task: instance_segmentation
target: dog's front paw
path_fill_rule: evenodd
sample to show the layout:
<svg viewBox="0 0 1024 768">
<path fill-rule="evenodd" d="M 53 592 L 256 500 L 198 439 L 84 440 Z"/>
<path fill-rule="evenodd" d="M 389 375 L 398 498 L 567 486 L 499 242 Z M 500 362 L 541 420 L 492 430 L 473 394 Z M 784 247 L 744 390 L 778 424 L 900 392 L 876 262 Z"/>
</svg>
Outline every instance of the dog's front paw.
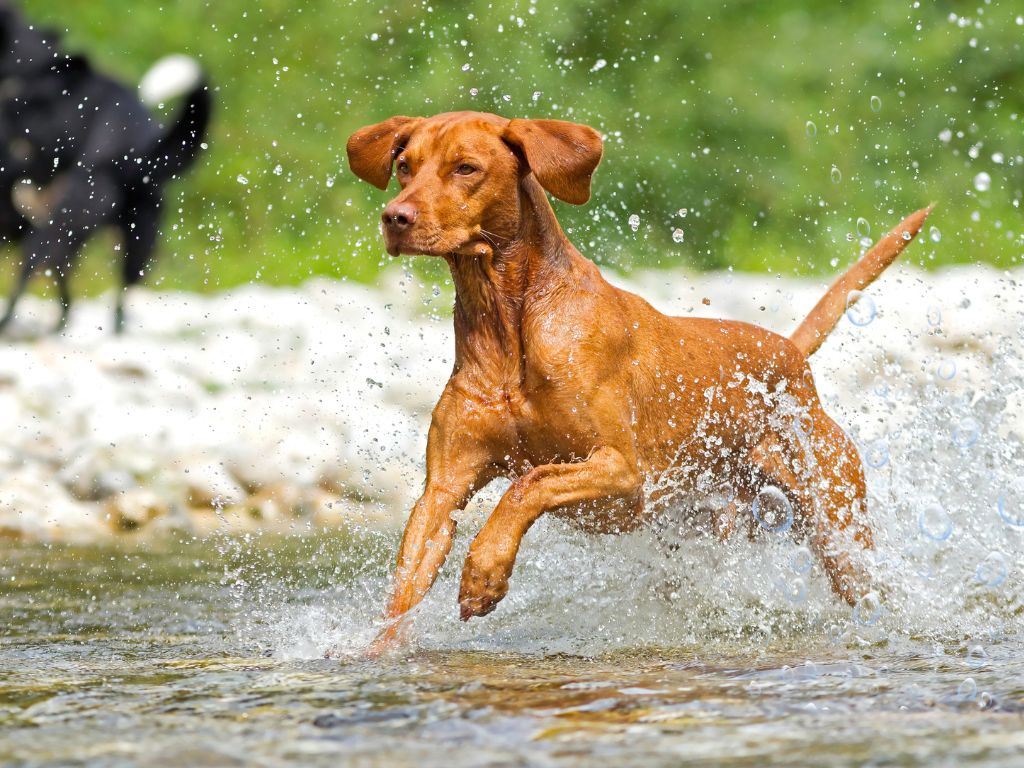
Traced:
<svg viewBox="0 0 1024 768">
<path fill-rule="evenodd" d="M 380 657 L 396 649 L 406 638 L 406 623 L 399 619 L 391 621 L 381 630 L 373 641 L 364 651 L 365 658 L 372 660 Z"/>
<path fill-rule="evenodd" d="M 509 559 L 499 559 L 476 553 L 471 549 L 464 566 L 461 579 L 459 598 L 461 620 L 466 621 L 473 616 L 483 616 L 491 612 L 507 594 L 513 561 Z"/>
</svg>

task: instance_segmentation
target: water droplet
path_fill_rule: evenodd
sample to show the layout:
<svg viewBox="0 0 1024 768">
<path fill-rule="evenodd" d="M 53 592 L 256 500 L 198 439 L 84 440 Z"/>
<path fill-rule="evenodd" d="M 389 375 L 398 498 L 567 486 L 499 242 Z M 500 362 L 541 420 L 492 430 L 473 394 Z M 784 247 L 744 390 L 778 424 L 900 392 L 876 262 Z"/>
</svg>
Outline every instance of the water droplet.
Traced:
<svg viewBox="0 0 1024 768">
<path fill-rule="evenodd" d="M 236 180 L 239 184 L 244 185 L 248 185 L 249 181 L 247 177 L 241 174 L 237 174 Z"/>
<path fill-rule="evenodd" d="M 1008 568 L 1005 556 L 1000 551 L 992 551 L 978 564 L 975 574 L 976 580 L 987 587 L 996 587 L 1001 585 L 1005 581 L 1008 572 Z"/>
<path fill-rule="evenodd" d="M 854 605 L 852 613 L 855 622 L 863 626 L 872 626 L 878 621 L 882 613 L 882 605 L 879 597 L 876 593 L 872 592 L 864 596 Z"/>
<path fill-rule="evenodd" d="M 971 417 L 966 417 L 957 424 L 953 431 L 953 441 L 956 446 L 962 449 L 969 448 L 974 445 L 978 441 L 981 431 L 981 427 L 978 421 Z"/>
<path fill-rule="evenodd" d="M 929 232 L 929 236 L 932 242 L 939 242 L 941 239 L 941 231 L 935 226 L 931 226 Z"/>
<path fill-rule="evenodd" d="M 832 182 L 837 184 L 841 182 L 842 178 L 842 174 L 839 168 L 834 164 L 831 169 L 830 176 Z"/>
<path fill-rule="evenodd" d="M 880 468 L 885 466 L 889 461 L 889 450 L 887 444 L 882 440 L 878 440 L 868 445 L 865 451 L 865 462 L 872 468 Z"/>
<path fill-rule="evenodd" d="M 860 291 L 851 291 L 847 296 L 846 309 L 845 313 L 848 320 L 854 325 L 860 327 L 866 326 L 874 320 L 877 314 L 877 309 L 874 301 L 871 296 L 864 294 Z"/>
<path fill-rule="evenodd" d="M 810 120 L 806 122 L 805 127 L 806 135 L 811 138 L 816 137 L 817 130 L 816 126 L 814 122 Z"/>
<path fill-rule="evenodd" d="M 793 523 L 793 507 L 786 495 L 777 486 L 767 485 L 762 488 L 755 498 L 752 505 L 752 513 L 755 519 L 762 528 L 773 533 L 781 533 L 789 530 Z"/>
<path fill-rule="evenodd" d="M 984 648 L 980 645 L 975 645 L 970 647 L 966 656 L 965 660 L 969 667 L 978 667 L 985 666 L 988 662 L 988 655 Z"/>
<path fill-rule="evenodd" d="M 335 182 L 335 178 L 332 176 L 328 176 L 326 179 L 325 183 L 327 188 L 332 188 Z"/>
<path fill-rule="evenodd" d="M 870 225 L 866 218 L 862 217 L 857 218 L 856 226 L 857 232 L 861 238 L 870 236 Z"/>
<path fill-rule="evenodd" d="M 985 192 L 989 190 L 991 186 L 991 178 L 989 174 L 983 171 L 977 174 L 974 178 L 974 186 L 977 191 L 981 192 Z"/>
<path fill-rule="evenodd" d="M 933 579 L 935 575 L 933 566 L 931 560 L 931 553 L 926 545 L 919 543 L 913 543 L 904 550 L 904 557 L 913 572 L 921 578 L 927 581 Z"/>
<path fill-rule="evenodd" d="M 977 694 L 977 686 L 973 678 L 967 677 L 963 681 L 958 688 L 957 695 L 959 699 L 966 701 L 973 700 Z"/>
<path fill-rule="evenodd" d="M 833 624 L 827 628 L 827 635 L 830 641 L 835 644 L 841 644 L 845 642 L 848 632 L 840 624 Z"/>
<path fill-rule="evenodd" d="M 607 66 L 607 61 L 604 59 L 597 59 L 595 63 L 592 67 L 590 71 L 593 72 L 599 71 Z"/>
<path fill-rule="evenodd" d="M 904 231 L 900 234 L 903 240 L 908 241 L 912 239 L 912 234 L 908 231 Z"/>
<path fill-rule="evenodd" d="M 997 511 L 1001 519 L 1008 525 L 1015 528 L 1024 528 L 1024 506 L 1021 505 L 1019 494 L 1015 495 L 1011 495 L 1006 491 L 1001 491 L 997 497 Z"/>
<path fill-rule="evenodd" d="M 688 214 L 688 209 L 686 208 L 681 208 L 677 211 L 677 215 L 682 218 L 686 218 Z"/>
<path fill-rule="evenodd" d="M 628 223 L 630 227 L 634 232 L 638 231 L 640 224 L 640 217 L 636 214 L 631 214 L 628 218 Z"/>
<path fill-rule="evenodd" d="M 928 325 L 935 327 L 939 326 L 941 324 L 942 316 L 940 307 L 936 305 L 930 305 L 927 310 L 926 317 Z"/>
<path fill-rule="evenodd" d="M 953 533 L 953 523 L 948 513 L 938 503 L 933 503 L 924 507 L 919 514 L 918 521 L 919 528 L 923 535 L 934 541 L 947 541 Z"/>
<path fill-rule="evenodd" d="M 672 233 L 672 238 L 674 242 L 679 243 L 684 242 L 685 235 L 684 230 L 680 228 L 675 228 Z"/>
<path fill-rule="evenodd" d="M 947 381 L 951 380 L 955 377 L 957 369 L 955 361 L 947 359 L 940 362 L 937 367 L 936 372 L 939 378 Z"/>
<path fill-rule="evenodd" d="M 871 111 L 876 113 L 880 112 L 882 104 L 881 99 L 876 94 L 870 97 L 869 103 Z"/>
<path fill-rule="evenodd" d="M 793 426 L 798 435 L 805 438 L 810 436 L 814 430 L 814 424 L 813 417 L 807 411 L 801 410 L 794 416 Z"/>
<path fill-rule="evenodd" d="M 785 582 L 780 582 L 779 589 L 790 603 L 794 605 L 799 605 L 806 599 L 808 591 L 807 585 L 804 579 L 800 577 L 794 577 L 791 581 Z"/>
<path fill-rule="evenodd" d="M 273 170 L 274 175 L 280 176 L 283 172 L 283 166 L 280 164 L 276 164 Z"/>
<path fill-rule="evenodd" d="M 810 550 L 805 546 L 798 546 L 794 552 L 790 560 L 790 564 L 793 571 L 799 574 L 805 574 L 809 572 L 813 566 L 814 559 Z"/>
</svg>

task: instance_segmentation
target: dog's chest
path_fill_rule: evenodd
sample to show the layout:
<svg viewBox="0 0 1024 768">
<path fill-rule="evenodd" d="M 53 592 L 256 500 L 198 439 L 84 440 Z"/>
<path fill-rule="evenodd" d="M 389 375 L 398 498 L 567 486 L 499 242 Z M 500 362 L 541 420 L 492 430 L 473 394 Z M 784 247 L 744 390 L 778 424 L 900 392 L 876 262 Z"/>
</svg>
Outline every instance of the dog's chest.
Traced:
<svg viewBox="0 0 1024 768">
<path fill-rule="evenodd" d="M 527 371 L 520 385 L 508 388 L 504 396 L 504 410 L 514 436 L 514 449 L 511 454 L 518 461 L 534 465 L 585 458 L 597 444 L 589 393 L 572 380 L 537 377 Z"/>
</svg>

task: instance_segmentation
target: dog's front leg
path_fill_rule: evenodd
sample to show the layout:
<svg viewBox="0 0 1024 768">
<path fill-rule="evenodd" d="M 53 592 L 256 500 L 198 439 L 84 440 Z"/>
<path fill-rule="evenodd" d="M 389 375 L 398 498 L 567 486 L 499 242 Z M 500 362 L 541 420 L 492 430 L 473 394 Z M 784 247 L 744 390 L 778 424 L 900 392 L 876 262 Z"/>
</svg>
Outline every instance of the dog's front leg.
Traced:
<svg viewBox="0 0 1024 768">
<path fill-rule="evenodd" d="M 459 599 L 461 620 L 490 613 L 507 592 L 508 584 L 522 538 L 536 519 L 546 511 L 590 502 L 639 505 L 642 492 L 642 478 L 635 461 L 614 448 L 601 446 L 585 462 L 543 465 L 535 468 L 512 484 L 472 543 L 462 574 Z"/>
<path fill-rule="evenodd" d="M 452 514 L 464 506 L 472 494 L 479 472 L 475 470 L 428 480 L 426 489 L 414 506 L 403 533 L 392 590 L 385 613 L 388 623 L 369 649 L 372 656 L 389 647 L 398 637 L 402 625 L 401 618 L 421 601 L 433 584 L 450 550 L 456 526 Z"/>
<path fill-rule="evenodd" d="M 464 506 L 476 491 L 492 480 L 496 471 L 491 460 L 495 431 L 489 412 L 453 394 L 454 388 L 449 387 L 434 412 L 427 445 L 427 478 L 424 492 L 414 506 L 406 525 L 398 555 L 394 583 L 385 613 L 388 624 L 370 647 L 370 653 L 375 656 L 395 641 L 401 629 L 401 617 L 421 601 L 433 584 L 450 550 L 455 529 L 454 512 Z"/>
<path fill-rule="evenodd" d="M 388 623 L 371 646 L 370 655 L 377 655 L 397 639 L 401 629 L 401 617 L 422 600 L 433 584 L 450 550 L 455 528 L 453 513 L 464 505 L 470 496 L 474 479 L 468 473 L 458 478 L 452 478 L 447 482 L 428 483 L 426 490 L 414 506 L 403 534 L 392 591 L 385 612 Z"/>
</svg>

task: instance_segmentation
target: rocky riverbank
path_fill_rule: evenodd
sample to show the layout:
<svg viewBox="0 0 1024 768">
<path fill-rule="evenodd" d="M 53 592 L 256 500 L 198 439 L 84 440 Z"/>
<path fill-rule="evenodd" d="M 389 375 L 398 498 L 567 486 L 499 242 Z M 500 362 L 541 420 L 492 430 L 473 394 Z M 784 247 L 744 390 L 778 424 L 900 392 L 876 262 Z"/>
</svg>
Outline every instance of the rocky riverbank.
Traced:
<svg viewBox="0 0 1024 768">
<path fill-rule="evenodd" d="M 34 329 L 47 326 L 56 310 L 51 303 L 29 298 L 15 338 L 0 347 L 0 537 L 72 541 L 179 530 L 202 534 L 213 530 L 343 525 L 359 519 L 373 525 L 398 524 L 422 485 L 422 465 L 429 414 L 450 370 L 453 350 L 449 293 L 406 276 L 389 272 L 375 288 L 316 279 L 298 288 L 245 287 L 214 295 L 140 291 L 131 297 L 129 332 L 120 338 L 109 332 L 111 296 L 78 303 L 66 334 L 32 338 Z M 852 425 L 865 418 L 867 395 L 886 371 L 898 370 L 920 382 L 971 391 L 985 386 L 993 355 L 1004 354 L 1021 364 L 1022 270 L 1010 273 L 974 266 L 930 274 L 904 268 L 887 273 L 814 358 L 815 378 L 842 424 Z M 788 333 L 824 291 L 823 282 L 728 274 L 696 275 L 657 271 L 613 279 L 673 313 L 746 319 Z M 1020 392 L 1006 404 L 1011 428 L 1024 435 Z"/>
</svg>

